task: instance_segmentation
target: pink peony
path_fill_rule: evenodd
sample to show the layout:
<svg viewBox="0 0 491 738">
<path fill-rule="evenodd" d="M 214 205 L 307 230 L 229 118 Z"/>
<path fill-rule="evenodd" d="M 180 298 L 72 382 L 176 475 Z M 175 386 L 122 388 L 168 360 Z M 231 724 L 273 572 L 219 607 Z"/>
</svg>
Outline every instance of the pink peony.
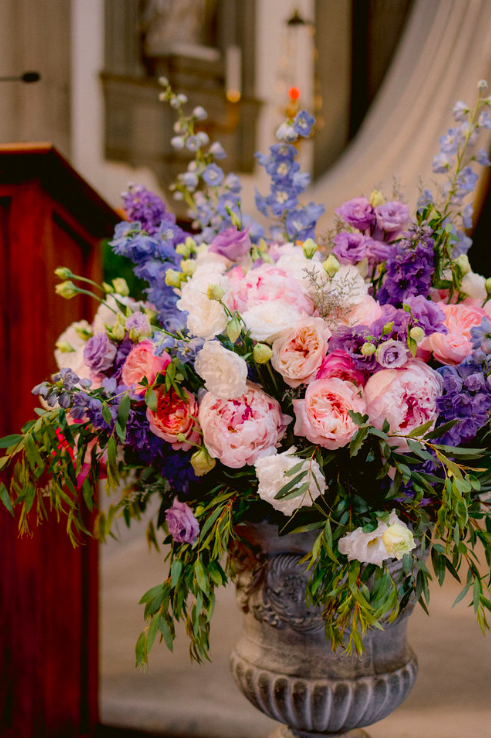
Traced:
<svg viewBox="0 0 491 738">
<path fill-rule="evenodd" d="M 366 295 L 361 302 L 356 305 L 342 318 L 341 322 L 350 327 L 358 325 L 365 325 L 369 326 L 381 317 L 383 313 L 382 307 L 374 298 L 369 295 Z"/>
<path fill-rule="evenodd" d="M 149 384 L 153 384 L 158 374 L 160 373 L 164 374 L 167 367 L 171 360 L 169 355 L 165 352 L 160 356 L 156 356 L 153 352 L 154 346 L 151 341 L 141 341 L 133 347 L 127 357 L 122 370 L 122 382 L 128 387 L 134 386 L 137 394 L 143 395 L 147 388 L 140 383 L 145 376 Z"/>
<path fill-rule="evenodd" d="M 293 327 L 285 331 L 273 344 L 273 355 L 271 361 L 276 370 L 290 387 L 296 387 L 313 379 L 325 356 L 328 342 L 331 332 L 322 318 L 303 316 Z"/>
<path fill-rule="evenodd" d="M 162 388 L 157 390 L 157 410 L 153 411 L 147 407 L 147 418 L 151 431 L 156 435 L 171 444 L 174 450 L 188 450 L 200 440 L 197 421 L 198 413 L 198 405 L 196 399 L 188 390 L 184 389 L 187 400 L 181 399 L 173 389 L 167 393 Z"/>
<path fill-rule="evenodd" d="M 239 281 L 233 282 L 230 289 L 225 298 L 227 305 L 230 310 L 243 313 L 255 306 L 264 302 L 277 301 L 290 305 L 302 313 L 312 314 L 314 307 L 312 301 L 302 293 L 299 283 L 283 269 L 270 264 L 264 264 L 258 268 L 250 270 L 244 278 Z"/>
<path fill-rule="evenodd" d="M 425 338 L 421 345 L 422 350 L 431 351 L 437 360 L 444 364 L 456 365 L 462 362 L 472 351 L 471 336 L 470 331 L 472 327 L 480 325 L 482 317 L 486 315 L 485 311 L 481 308 L 464 304 L 450 304 L 438 303 L 445 314 L 445 324 L 448 330 L 448 334 L 435 333 Z"/>
<path fill-rule="evenodd" d="M 352 382 L 358 385 L 364 385 L 366 381 L 366 376 L 364 372 L 356 368 L 352 358 L 349 353 L 341 349 L 337 349 L 325 357 L 321 365 L 315 379 L 338 378 L 344 381 Z"/>
<path fill-rule="evenodd" d="M 232 468 L 240 468 L 246 464 L 253 464 L 258 459 L 275 453 L 277 445 L 283 436 L 285 429 L 291 418 L 282 414 L 279 403 L 256 385 L 248 382 L 246 393 L 232 400 L 221 400 L 208 391 L 202 400 L 199 411 L 199 420 L 203 433 L 203 441 L 211 457 L 217 458 L 225 465 Z"/>
<path fill-rule="evenodd" d="M 415 428 L 431 420 L 433 428 L 438 415 L 437 398 L 442 395 L 443 380 L 437 372 L 422 362 L 412 359 L 403 367 L 395 369 L 385 369 L 371 376 L 365 387 L 365 397 L 370 423 L 376 428 L 381 430 L 386 419 L 389 423 L 391 433 L 406 436 Z M 408 450 L 407 442 L 403 439 L 397 439 L 397 447 L 402 453 Z"/>
<path fill-rule="evenodd" d="M 309 385 L 305 394 L 305 399 L 293 401 L 296 418 L 294 433 L 299 436 L 304 436 L 313 443 L 318 444 L 329 449 L 336 449 L 347 445 L 357 430 L 357 426 L 348 415 L 349 411 L 358 412 L 364 414 L 366 409 L 364 400 L 356 386 L 351 382 L 346 382 L 338 378 L 332 377 L 316 380 Z"/>
</svg>

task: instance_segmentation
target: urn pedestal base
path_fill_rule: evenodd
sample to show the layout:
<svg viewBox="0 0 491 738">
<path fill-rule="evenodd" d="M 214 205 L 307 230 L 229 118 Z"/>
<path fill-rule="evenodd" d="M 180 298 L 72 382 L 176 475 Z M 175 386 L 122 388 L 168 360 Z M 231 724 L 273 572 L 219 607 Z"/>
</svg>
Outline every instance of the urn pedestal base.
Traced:
<svg viewBox="0 0 491 738">
<path fill-rule="evenodd" d="M 236 580 L 238 602 L 245 615 L 243 633 L 231 655 L 231 670 L 239 689 L 257 709 L 283 724 L 270 738 L 368 738 L 363 728 L 381 720 L 397 708 L 409 694 L 417 675 L 417 660 L 406 638 L 407 616 L 412 609 L 412 602 L 393 623 L 385 625 L 385 629 L 368 631 L 364 640 L 364 653 L 359 657 L 345 654 L 341 647 L 334 651 L 326 638 L 322 611 L 306 606 L 306 584 L 309 575 L 301 561 L 304 555 L 314 544 L 309 534 L 293 534 L 280 538 L 272 525 L 259 524 L 248 529 L 249 540 L 261 550 L 255 563 L 246 562 Z M 393 577 L 397 577 L 398 561 L 390 566 Z"/>
</svg>

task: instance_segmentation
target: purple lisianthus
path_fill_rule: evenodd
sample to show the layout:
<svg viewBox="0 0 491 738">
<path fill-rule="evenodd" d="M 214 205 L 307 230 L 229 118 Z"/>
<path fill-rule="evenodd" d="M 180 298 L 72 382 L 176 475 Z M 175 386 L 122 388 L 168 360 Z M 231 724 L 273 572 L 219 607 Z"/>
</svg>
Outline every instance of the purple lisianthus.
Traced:
<svg viewBox="0 0 491 738">
<path fill-rule="evenodd" d="M 366 356 L 361 353 L 361 349 L 364 343 L 371 340 L 374 335 L 372 331 L 372 326 L 358 325 L 355 327 L 347 328 L 342 328 L 332 335 L 329 341 L 329 352 L 330 354 L 337 350 L 341 350 L 348 353 L 353 361 L 356 369 L 372 372 L 377 369 L 377 363 L 375 354 Z"/>
<path fill-rule="evenodd" d="M 378 346 L 376 353 L 376 358 L 379 365 L 385 369 L 393 369 L 401 367 L 407 362 L 409 356 L 406 344 L 401 341 L 389 339 Z"/>
<path fill-rule="evenodd" d="M 445 324 L 445 314 L 438 304 L 420 295 L 410 296 L 403 302 L 410 307 L 415 324 L 423 329 L 426 337 L 436 332 L 447 334 L 448 330 Z"/>
<path fill-rule="evenodd" d="M 235 261 L 239 258 L 246 255 L 250 251 L 251 245 L 249 234 L 249 227 L 242 231 L 240 231 L 234 226 L 223 231 L 216 236 L 209 248 L 209 252 L 216 253 L 226 257 L 231 261 Z"/>
<path fill-rule="evenodd" d="M 105 332 L 99 332 L 90 338 L 85 345 L 83 353 L 85 364 L 93 371 L 97 373 L 104 372 L 112 367 L 117 351 L 115 344 L 111 342 Z"/>
<path fill-rule="evenodd" d="M 360 233 L 342 232 L 333 237 L 335 245 L 333 249 L 333 253 L 339 260 L 342 264 L 356 264 L 366 257 L 366 245 L 364 236 Z"/>
<path fill-rule="evenodd" d="M 374 209 L 368 200 L 364 197 L 359 197 L 346 202 L 336 209 L 335 213 L 349 225 L 361 231 L 363 231 L 370 227 L 375 221 L 375 213 Z"/>
<path fill-rule="evenodd" d="M 128 331 L 134 328 L 138 335 L 143 336 L 147 336 L 151 334 L 151 329 L 149 320 L 147 314 L 137 311 L 127 318 L 126 323 L 126 328 Z"/>
<path fill-rule="evenodd" d="M 365 237 L 365 244 L 366 256 L 371 265 L 375 265 L 385 261 L 394 254 L 395 247 L 394 245 L 383 241 L 379 241 L 369 237 Z"/>
<path fill-rule="evenodd" d="M 375 209 L 377 224 L 382 231 L 393 234 L 402 231 L 408 225 L 410 220 L 409 209 L 407 205 L 399 201 L 393 201 L 382 204 Z"/>
<path fill-rule="evenodd" d="M 391 339 L 404 342 L 407 338 L 408 328 L 411 322 L 411 317 L 409 313 L 402 309 L 396 308 L 392 305 L 386 303 L 383 307 L 382 316 L 375 321 L 370 326 L 370 332 L 375 338 L 380 339 L 383 335 L 386 340 Z"/>
<path fill-rule="evenodd" d="M 185 503 L 180 503 L 176 497 L 171 508 L 168 509 L 165 514 L 168 530 L 174 541 L 181 543 L 194 543 L 198 536 L 199 532 L 199 525 L 190 507 Z"/>
</svg>

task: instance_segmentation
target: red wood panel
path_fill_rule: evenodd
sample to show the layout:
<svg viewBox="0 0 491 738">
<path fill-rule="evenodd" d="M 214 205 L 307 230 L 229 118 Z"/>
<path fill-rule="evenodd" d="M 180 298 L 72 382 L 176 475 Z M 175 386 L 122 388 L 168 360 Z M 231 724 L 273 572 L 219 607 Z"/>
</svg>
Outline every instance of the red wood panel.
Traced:
<svg viewBox="0 0 491 738">
<path fill-rule="evenodd" d="M 74 551 L 64 531 L 65 521 L 51 521 L 36 529 L 32 538 L 18 540 L 16 523 L 1 509 L 0 518 L 3 562 L 0 577 L 0 738 L 70 737 L 91 733 L 98 720 L 98 575 L 97 546 L 93 541 Z M 56 369 L 53 354 L 54 341 L 71 321 L 84 317 L 90 320 L 96 305 L 83 295 L 67 302 L 55 294 L 54 267 L 64 264 L 80 275 L 101 278 L 96 234 L 101 223 L 81 222 L 82 204 L 77 204 L 77 218 L 52 196 L 38 176 L 27 177 L 24 162 L 21 176 L 13 176 L 11 185 L 5 180 L 0 162 L 0 366 L 0 385 L 4 389 L 0 417 L 0 434 L 17 432 L 22 424 L 31 417 L 37 401 L 30 393 L 32 387 Z"/>
</svg>

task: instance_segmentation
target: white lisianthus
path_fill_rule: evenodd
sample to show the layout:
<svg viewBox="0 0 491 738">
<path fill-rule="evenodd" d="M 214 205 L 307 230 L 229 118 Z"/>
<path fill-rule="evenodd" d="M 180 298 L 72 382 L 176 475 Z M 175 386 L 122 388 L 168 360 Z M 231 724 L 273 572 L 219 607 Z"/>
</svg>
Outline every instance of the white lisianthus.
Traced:
<svg viewBox="0 0 491 738">
<path fill-rule="evenodd" d="M 217 269 L 213 263 L 197 268 L 193 276 L 181 287 L 181 297 L 177 302 L 178 309 L 188 313 L 187 328 L 193 335 L 206 340 L 211 340 L 217 335 L 225 331 L 228 320 L 223 307 L 219 301 L 209 299 L 207 293 L 210 285 L 222 287 L 225 293 L 228 288 L 228 280 L 221 272 L 221 266 Z"/>
<path fill-rule="evenodd" d="M 80 378 L 89 378 L 90 372 L 84 361 L 83 352 L 87 340 L 82 337 L 83 333 L 87 332 L 87 339 L 92 332 L 89 324 L 85 319 L 71 324 L 59 337 L 56 343 L 57 346 L 63 346 L 64 350 L 56 347 L 54 354 L 57 365 L 59 369 L 68 368 L 75 372 Z"/>
<path fill-rule="evenodd" d="M 288 516 L 292 514 L 301 506 L 311 506 L 313 502 L 326 488 L 325 479 L 317 462 L 313 459 L 305 459 L 303 464 L 298 473 L 305 470 L 305 475 L 296 486 L 296 489 L 306 482 L 310 485 L 305 492 L 291 499 L 274 499 L 279 490 L 297 475 L 287 477 L 286 473 L 303 460 L 295 454 L 296 449 L 294 445 L 285 452 L 260 458 L 255 462 L 256 474 L 259 482 L 258 493 L 261 498 L 269 503 L 276 509 Z"/>
<path fill-rule="evenodd" d="M 463 278 L 461 283 L 460 290 L 466 294 L 471 298 L 483 302 L 487 296 L 486 286 L 485 285 L 486 281 L 483 276 L 471 271 L 468 271 Z"/>
<path fill-rule="evenodd" d="M 195 362 L 195 370 L 204 379 L 206 389 L 220 399 L 228 400 L 241 396 L 247 392 L 247 365 L 244 359 L 233 351 L 228 350 L 218 341 L 207 341 L 197 355 Z"/>
<path fill-rule="evenodd" d="M 346 555 L 349 561 L 357 560 L 363 563 L 370 563 L 380 566 L 387 559 L 392 558 L 401 559 L 404 554 L 408 553 L 416 547 L 413 535 L 409 529 L 398 517 L 394 509 L 389 516 L 389 524 L 379 520 L 377 528 L 370 533 L 364 533 L 361 526 L 340 539 L 338 545 L 340 553 Z"/>
<path fill-rule="evenodd" d="M 260 342 L 267 342 L 272 343 L 284 331 L 292 325 L 298 322 L 301 316 L 300 312 L 293 306 L 281 300 L 273 300 L 259 303 L 243 313 L 242 317 L 253 339 Z"/>
</svg>

